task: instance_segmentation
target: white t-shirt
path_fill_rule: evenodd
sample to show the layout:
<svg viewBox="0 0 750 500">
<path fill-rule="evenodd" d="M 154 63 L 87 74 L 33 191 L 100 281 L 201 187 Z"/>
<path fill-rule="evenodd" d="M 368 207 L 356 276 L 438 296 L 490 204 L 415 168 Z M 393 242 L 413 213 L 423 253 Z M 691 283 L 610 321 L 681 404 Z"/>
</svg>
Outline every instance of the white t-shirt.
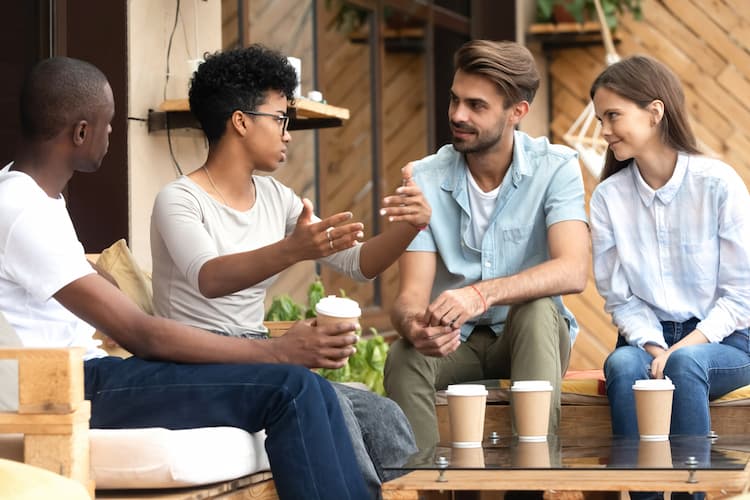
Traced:
<svg viewBox="0 0 750 500">
<path fill-rule="evenodd" d="M 197 327 L 234 336 L 265 334 L 267 330 L 263 324 L 265 292 L 276 279 L 275 275 L 251 287 L 225 296 L 209 299 L 199 292 L 199 271 L 206 262 L 218 256 L 250 251 L 278 242 L 293 231 L 302 208 L 302 202 L 293 190 L 268 176 L 253 176 L 256 189 L 256 202 L 248 211 L 238 211 L 216 201 L 187 176 L 182 176 L 164 187 L 157 197 L 153 208 L 151 226 L 151 243 L 153 267 L 153 293 L 155 314 Z M 360 270 L 359 260 L 361 244 L 324 258 L 321 262 L 354 279 L 362 281 L 366 280 Z"/>
<path fill-rule="evenodd" d="M 0 309 L 13 327 L 24 345 L 30 347 L 82 347 L 86 349 L 85 359 L 106 356 L 105 352 L 97 347 L 100 342 L 93 338 L 94 328 L 78 318 L 53 298 L 54 294 L 73 281 L 94 272 L 86 259 L 83 247 L 78 240 L 62 196 L 56 199 L 50 198 L 33 179 L 24 173 L 10 170 L 11 163 L 0 171 Z"/>
<path fill-rule="evenodd" d="M 483 191 L 479 186 L 471 173 L 467 174 L 469 190 L 468 188 L 469 201 L 471 212 L 471 229 L 468 233 L 469 240 L 474 240 L 468 242 L 472 247 L 477 249 L 482 248 L 482 241 L 497 202 L 497 197 L 502 184 L 488 192 Z"/>
</svg>

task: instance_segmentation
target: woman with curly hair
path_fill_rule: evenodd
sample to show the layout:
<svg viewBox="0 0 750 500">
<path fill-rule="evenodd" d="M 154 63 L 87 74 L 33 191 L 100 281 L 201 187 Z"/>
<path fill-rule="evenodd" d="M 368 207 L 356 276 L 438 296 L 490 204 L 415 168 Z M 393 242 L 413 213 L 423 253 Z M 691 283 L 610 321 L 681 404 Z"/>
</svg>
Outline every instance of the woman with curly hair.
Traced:
<svg viewBox="0 0 750 500">
<path fill-rule="evenodd" d="M 430 208 L 407 172 L 395 195 L 383 199 L 383 212 L 392 222 L 384 232 L 361 244 L 363 224 L 351 221 L 352 213 L 338 213 L 321 220 L 314 215 L 311 201 L 299 198 L 293 190 L 264 173 L 272 173 L 285 161 L 289 140 L 287 106 L 296 85 L 296 73 L 283 55 L 260 45 L 209 55 L 194 74 L 189 93 L 191 110 L 201 124 L 209 145 L 208 156 L 203 166 L 169 184 L 158 195 L 153 210 L 151 236 L 153 263 L 154 304 L 157 314 L 224 335 L 258 339 L 259 344 L 267 343 L 263 321 L 265 292 L 279 273 L 297 262 L 315 259 L 359 281 L 373 278 L 394 262 L 430 217 Z M 411 429 L 401 409 L 392 401 L 369 392 L 334 383 L 359 463 L 374 499 L 380 497 L 380 482 L 390 478 L 382 467 L 403 460 L 416 450 Z M 355 324 L 342 325 L 345 334 L 328 331 L 311 321 L 296 323 L 284 337 L 272 340 L 283 345 L 279 361 L 313 367 L 339 367 L 354 350 L 354 346 L 346 343 L 344 355 L 336 348 L 344 339 L 354 339 Z"/>
</svg>

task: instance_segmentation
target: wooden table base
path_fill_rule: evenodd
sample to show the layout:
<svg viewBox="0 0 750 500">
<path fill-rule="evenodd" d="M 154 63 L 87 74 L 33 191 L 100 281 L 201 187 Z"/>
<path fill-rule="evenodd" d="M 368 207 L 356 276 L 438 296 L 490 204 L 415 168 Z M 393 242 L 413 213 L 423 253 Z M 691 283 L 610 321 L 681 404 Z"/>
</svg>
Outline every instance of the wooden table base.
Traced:
<svg viewBox="0 0 750 500">
<path fill-rule="evenodd" d="M 697 482 L 688 483 L 690 471 L 684 470 L 630 470 L 608 469 L 582 470 L 578 469 L 536 470 L 445 470 L 443 476 L 444 481 L 438 482 L 439 472 L 435 470 L 417 470 L 383 485 L 383 500 L 417 500 L 419 492 L 438 491 L 502 491 L 513 490 L 576 491 L 684 491 L 688 492 L 701 491 L 706 492 L 713 498 L 739 493 L 746 489 L 750 479 L 750 466 L 742 470 L 697 470 L 692 478 Z"/>
</svg>

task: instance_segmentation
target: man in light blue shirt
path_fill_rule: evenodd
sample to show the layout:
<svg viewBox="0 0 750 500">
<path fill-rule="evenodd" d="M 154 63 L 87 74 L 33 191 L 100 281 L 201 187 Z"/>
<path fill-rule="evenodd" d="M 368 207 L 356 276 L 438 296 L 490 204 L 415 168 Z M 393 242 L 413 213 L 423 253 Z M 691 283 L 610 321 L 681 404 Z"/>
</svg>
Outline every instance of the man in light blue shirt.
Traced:
<svg viewBox="0 0 750 500">
<path fill-rule="evenodd" d="M 455 383 L 492 378 L 510 378 L 514 380 L 549 380 L 554 388 L 550 416 L 550 433 L 555 433 L 559 422 L 560 385 L 577 331 L 576 321 L 563 304 L 560 295 L 581 292 L 586 284 L 590 259 L 590 243 L 584 205 L 584 189 L 576 152 L 566 147 L 550 144 L 546 138 L 535 139 L 513 129 L 528 112 L 540 80 L 529 50 L 515 43 L 477 40 L 466 43 L 456 54 L 449 115 L 453 143 L 413 164 L 413 176 L 433 209 L 430 225 L 416 237 L 400 261 L 400 292 L 392 308 L 392 322 L 403 338 L 393 344 L 386 364 L 385 383 L 387 394 L 401 405 L 412 425 L 420 449 L 434 445 L 439 440 L 434 405 L 435 391 Z"/>
</svg>

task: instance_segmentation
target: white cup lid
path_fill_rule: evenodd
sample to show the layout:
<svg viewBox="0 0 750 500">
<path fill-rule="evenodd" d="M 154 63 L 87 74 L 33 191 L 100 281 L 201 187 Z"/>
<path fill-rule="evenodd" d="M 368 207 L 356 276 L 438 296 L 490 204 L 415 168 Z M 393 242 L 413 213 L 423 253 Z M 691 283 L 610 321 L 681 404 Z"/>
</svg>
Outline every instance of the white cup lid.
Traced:
<svg viewBox="0 0 750 500">
<path fill-rule="evenodd" d="M 664 379 L 644 379 L 636 380 L 632 388 L 635 390 L 674 390 L 674 386 L 670 379 L 665 377 Z"/>
<path fill-rule="evenodd" d="M 343 297 L 337 297 L 333 295 L 322 298 L 316 305 L 316 313 L 328 316 L 342 318 L 357 318 L 361 316 L 361 310 L 357 302 L 351 299 Z"/>
<path fill-rule="evenodd" d="M 456 384 L 454 385 L 449 385 L 446 390 L 446 395 L 451 396 L 480 396 L 489 394 L 485 386 L 480 384 Z"/>
<path fill-rule="evenodd" d="M 544 380 L 527 380 L 525 381 L 514 381 L 511 387 L 511 391 L 517 391 L 521 392 L 528 391 L 552 391 L 553 387 L 550 381 Z"/>
</svg>

